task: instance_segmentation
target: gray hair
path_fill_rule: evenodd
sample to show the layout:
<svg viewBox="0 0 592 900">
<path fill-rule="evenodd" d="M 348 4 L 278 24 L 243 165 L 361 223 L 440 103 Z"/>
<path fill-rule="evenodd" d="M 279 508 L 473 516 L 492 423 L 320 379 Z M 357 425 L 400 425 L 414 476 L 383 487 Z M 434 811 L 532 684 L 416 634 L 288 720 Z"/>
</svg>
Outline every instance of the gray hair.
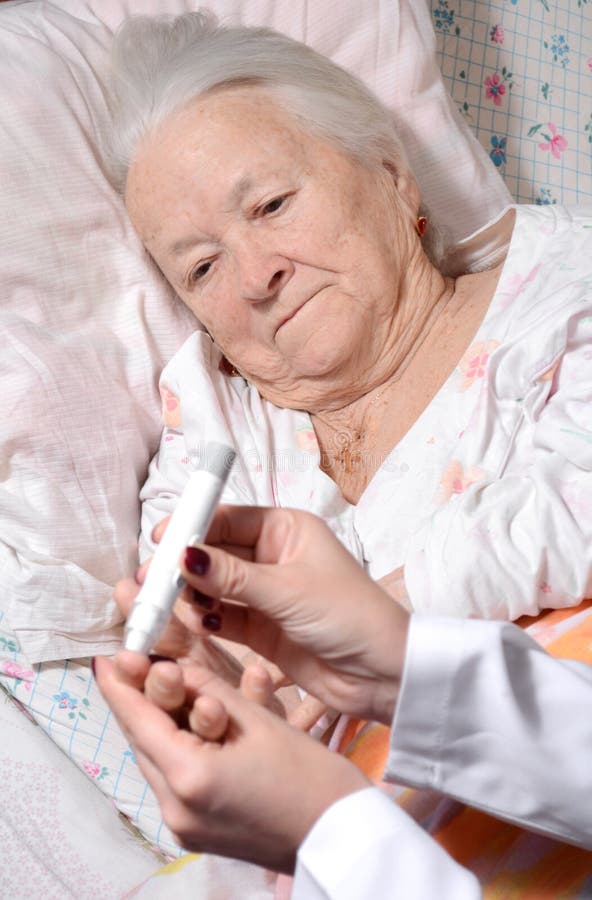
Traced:
<svg viewBox="0 0 592 900">
<path fill-rule="evenodd" d="M 322 137 L 369 168 L 386 166 L 396 174 L 411 171 L 403 148 L 394 127 L 392 114 L 359 79 L 303 43 L 266 28 L 218 25 L 214 16 L 206 12 L 190 12 L 177 16 L 135 16 L 126 20 L 116 34 L 113 47 L 110 88 L 113 128 L 107 152 L 109 169 L 119 191 L 124 191 L 128 173 L 138 144 L 147 133 L 200 96 L 227 87 L 248 84 L 264 86 L 307 132 Z M 438 255 L 433 244 L 435 235 L 432 230 L 431 257 Z"/>
</svg>

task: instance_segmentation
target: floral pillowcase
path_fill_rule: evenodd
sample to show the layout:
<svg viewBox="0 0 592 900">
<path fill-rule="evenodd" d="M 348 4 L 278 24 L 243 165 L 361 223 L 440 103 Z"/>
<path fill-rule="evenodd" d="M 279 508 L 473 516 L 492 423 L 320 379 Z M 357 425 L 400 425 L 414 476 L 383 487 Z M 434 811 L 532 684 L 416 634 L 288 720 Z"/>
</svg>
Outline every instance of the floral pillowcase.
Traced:
<svg viewBox="0 0 592 900">
<path fill-rule="evenodd" d="M 561 203 L 572 204 L 592 201 L 592 0 L 431 0 L 432 19 L 437 38 L 438 57 L 445 80 L 459 109 L 501 173 L 511 193 L 518 202 L 544 204 Z"/>
</svg>

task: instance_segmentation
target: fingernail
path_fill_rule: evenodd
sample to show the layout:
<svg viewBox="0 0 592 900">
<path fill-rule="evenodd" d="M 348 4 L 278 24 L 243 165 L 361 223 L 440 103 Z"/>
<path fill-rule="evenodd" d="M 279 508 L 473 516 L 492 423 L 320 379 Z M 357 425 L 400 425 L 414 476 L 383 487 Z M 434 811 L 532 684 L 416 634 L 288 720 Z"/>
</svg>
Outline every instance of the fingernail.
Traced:
<svg viewBox="0 0 592 900">
<path fill-rule="evenodd" d="M 95 657 L 91 657 L 91 668 L 93 676 L 94 677 L 96 678 L 96 668 Z"/>
<path fill-rule="evenodd" d="M 209 610 L 213 609 L 217 600 L 197 590 L 194 590 L 192 600 L 197 604 L 203 608 Z"/>
<path fill-rule="evenodd" d="M 185 565 L 188 571 L 197 575 L 205 575 L 209 569 L 210 563 L 210 558 L 208 554 L 200 548 L 192 547 L 187 547 L 185 553 Z"/>
<path fill-rule="evenodd" d="M 202 618 L 202 623 L 205 628 L 212 631 L 219 631 L 221 627 L 222 620 L 220 615 L 216 613 L 209 613 Z"/>
</svg>

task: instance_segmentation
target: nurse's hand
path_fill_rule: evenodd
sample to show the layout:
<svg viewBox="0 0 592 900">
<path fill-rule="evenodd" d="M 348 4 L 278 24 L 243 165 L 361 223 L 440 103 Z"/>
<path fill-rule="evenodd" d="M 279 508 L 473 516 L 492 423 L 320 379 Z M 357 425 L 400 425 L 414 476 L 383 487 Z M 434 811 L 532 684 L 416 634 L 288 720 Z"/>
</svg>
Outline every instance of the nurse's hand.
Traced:
<svg viewBox="0 0 592 900">
<path fill-rule="evenodd" d="M 213 634 L 247 645 L 277 665 L 283 672 L 330 707 L 354 715 L 391 724 L 403 667 L 409 614 L 379 586 L 371 580 L 320 519 L 302 511 L 240 507 L 220 507 L 208 534 L 208 546 L 189 548 L 180 561 L 186 581 L 196 592 L 190 601 L 186 593 L 174 608 L 178 621 L 194 634 Z"/>
<path fill-rule="evenodd" d="M 183 664 L 191 662 L 207 668 L 234 686 L 240 686 L 243 693 L 255 702 L 263 703 L 301 730 L 309 731 L 326 712 L 326 705 L 310 694 L 301 699 L 298 689 L 275 665 L 262 659 L 247 647 L 207 635 L 200 637 L 190 630 L 173 614 L 165 632 L 155 649 L 156 654 Z M 171 663 L 160 662 L 150 670 L 147 682 L 148 691 L 154 685 L 154 699 L 172 712 L 175 708 L 176 698 L 181 696 L 180 674 Z M 125 579 L 118 582 L 114 593 L 115 599 L 123 615 L 128 616 L 148 570 L 151 560 L 147 560 L 137 571 L 134 579 Z M 149 670 L 149 663 L 134 653 L 120 652 L 118 656 L 121 673 L 126 674 L 131 684 L 135 684 L 138 678 L 144 678 Z M 255 663 L 264 668 L 269 676 L 264 681 L 251 671 Z M 194 602 L 194 591 L 185 588 L 184 596 L 188 604 Z M 158 530 L 160 536 L 168 523 L 168 517 Z M 179 712 L 178 719 L 182 719 L 184 714 Z"/>
<path fill-rule="evenodd" d="M 345 759 L 295 729 L 263 707 L 253 703 L 209 671 L 187 662 L 181 668 L 186 699 L 222 712 L 226 717 L 223 738 L 219 743 L 215 737 L 204 740 L 179 725 L 172 717 L 149 699 L 150 690 L 140 677 L 134 686 L 113 661 L 98 657 L 95 661 L 96 680 L 134 750 L 140 768 L 158 798 L 164 820 L 185 848 L 247 860 L 278 871 L 293 872 L 298 847 L 321 814 L 338 799 L 370 785 L 365 776 Z M 148 659 L 138 654 L 129 654 L 145 667 L 148 675 Z"/>
</svg>

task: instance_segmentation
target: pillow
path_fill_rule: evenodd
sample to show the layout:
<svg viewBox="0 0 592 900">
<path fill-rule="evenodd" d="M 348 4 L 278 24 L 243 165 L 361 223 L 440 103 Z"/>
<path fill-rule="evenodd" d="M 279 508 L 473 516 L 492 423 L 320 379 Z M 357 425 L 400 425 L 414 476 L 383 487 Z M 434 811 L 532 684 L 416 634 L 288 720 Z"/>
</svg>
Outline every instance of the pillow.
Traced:
<svg viewBox="0 0 592 900">
<path fill-rule="evenodd" d="M 592 197 L 592 6 L 583 0 L 511 0 L 478 0 L 472 3 L 456 4 L 435 0 L 432 4 L 432 15 L 437 37 L 437 56 L 447 84 L 461 112 L 475 132 L 518 202 L 541 204 L 588 202 Z"/>
<path fill-rule="evenodd" d="M 0 437 L 0 569 L 2 580 L 0 609 L 31 663 L 114 651 L 120 640 L 120 617 L 112 599 L 112 585 L 137 565 L 138 493 L 160 433 L 157 381 L 160 370 L 197 323 L 175 298 L 144 251 L 104 173 L 100 155 L 101 137 L 109 127 L 104 88 L 111 32 L 126 14 L 177 12 L 200 6 L 192 0 L 25 0 L 0 6 L 0 76 L 2 113 L 0 151 L 0 219 L 3 351 L 0 366 L 6 406 Z M 263 0 L 218 0 L 210 5 L 223 20 L 269 25 L 304 40 L 362 76 L 392 108 L 425 197 L 435 217 L 449 221 L 453 238 L 460 239 L 498 213 L 510 199 L 501 179 L 447 97 L 436 66 L 428 6 L 408 0 L 399 4 L 341 2 L 277 4 Z M 434 146 L 428 122 L 440 129 L 441 141 Z"/>
</svg>

